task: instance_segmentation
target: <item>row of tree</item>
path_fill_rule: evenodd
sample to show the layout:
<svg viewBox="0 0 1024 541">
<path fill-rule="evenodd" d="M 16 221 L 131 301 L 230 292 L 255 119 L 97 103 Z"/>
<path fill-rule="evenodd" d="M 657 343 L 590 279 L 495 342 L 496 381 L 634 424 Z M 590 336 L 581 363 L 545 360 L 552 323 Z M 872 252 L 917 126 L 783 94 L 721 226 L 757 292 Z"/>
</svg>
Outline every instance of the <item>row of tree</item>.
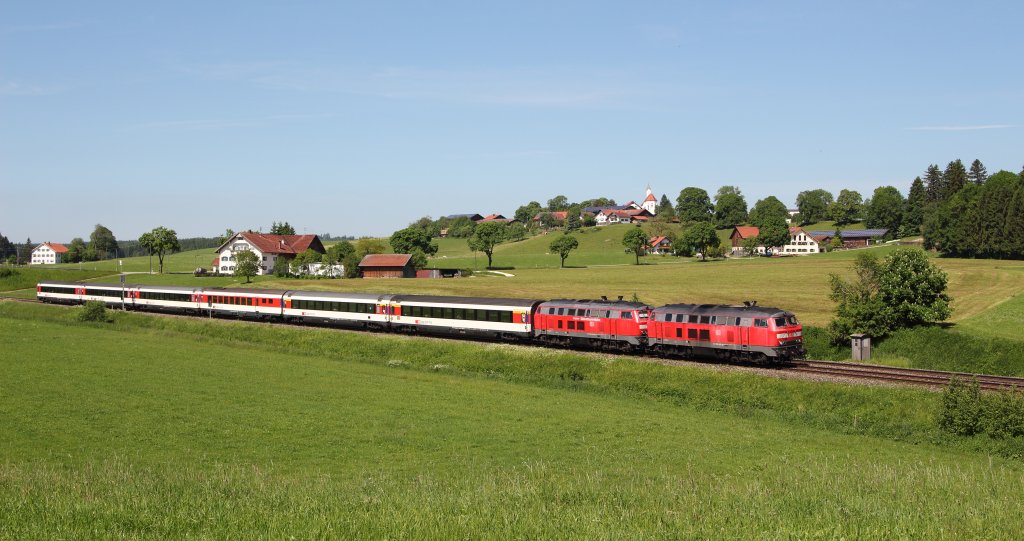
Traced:
<svg viewBox="0 0 1024 541">
<path fill-rule="evenodd" d="M 942 198 L 930 200 L 923 210 L 923 232 L 925 246 L 950 256 L 1007 259 L 1024 259 L 1024 170 L 1019 174 L 1000 171 L 979 182 L 970 181 L 961 185 L 943 183 L 938 192 Z"/>
</svg>

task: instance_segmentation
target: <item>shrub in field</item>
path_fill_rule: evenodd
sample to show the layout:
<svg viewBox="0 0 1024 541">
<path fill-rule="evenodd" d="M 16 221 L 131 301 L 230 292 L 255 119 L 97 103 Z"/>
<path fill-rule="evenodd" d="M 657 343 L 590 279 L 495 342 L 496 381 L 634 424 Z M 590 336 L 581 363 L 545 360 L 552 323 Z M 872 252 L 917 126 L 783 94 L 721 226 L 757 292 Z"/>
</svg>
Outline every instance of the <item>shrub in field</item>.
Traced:
<svg viewBox="0 0 1024 541">
<path fill-rule="evenodd" d="M 0 268 L 0 278 L 7 278 L 17 276 L 18 274 L 17 270 L 10 268 Z"/>
<path fill-rule="evenodd" d="M 971 436 L 984 433 L 996 439 L 1007 439 L 1024 437 L 1024 393 L 1019 390 L 982 394 L 976 380 L 966 383 L 955 378 L 944 392 L 939 419 L 939 424 L 942 429 L 954 434 L 964 436 Z"/>
<path fill-rule="evenodd" d="M 88 322 L 110 322 L 111 318 L 104 303 L 99 301 L 90 301 L 85 303 L 78 314 L 79 321 Z"/>
<path fill-rule="evenodd" d="M 976 380 L 966 383 L 955 377 L 944 391 L 939 419 L 939 424 L 942 429 L 957 435 L 970 436 L 981 432 L 982 428 L 981 418 L 983 409 L 980 390 Z"/>
</svg>

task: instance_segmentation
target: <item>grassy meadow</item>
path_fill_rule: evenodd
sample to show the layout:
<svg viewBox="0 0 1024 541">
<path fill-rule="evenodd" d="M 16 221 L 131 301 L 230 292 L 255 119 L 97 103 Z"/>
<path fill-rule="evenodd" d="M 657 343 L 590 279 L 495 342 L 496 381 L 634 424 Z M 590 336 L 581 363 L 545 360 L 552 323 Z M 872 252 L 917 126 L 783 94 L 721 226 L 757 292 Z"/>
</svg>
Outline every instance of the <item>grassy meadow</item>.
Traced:
<svg viewBox="0 0 1024 541">
<path fill-rule="evenodd" d="M 1018 496 L 1024 491 L 1024 464 L 990 455 L 972 441 L 939 436 L 931 427 L 939 396 L 925 391 L 816 384 L 698 368 L 667 367 L 608 357 L 514 347 L 122 314 L 111 325 L 74 323 L 74 309 L 0 303 L 0 339 L 5 345 L 0 388 L 0 494 L 0 538 L 282 537 L 399 538 L 866 538 L 1015 538 L 1024 525 Z"/>
</svg>

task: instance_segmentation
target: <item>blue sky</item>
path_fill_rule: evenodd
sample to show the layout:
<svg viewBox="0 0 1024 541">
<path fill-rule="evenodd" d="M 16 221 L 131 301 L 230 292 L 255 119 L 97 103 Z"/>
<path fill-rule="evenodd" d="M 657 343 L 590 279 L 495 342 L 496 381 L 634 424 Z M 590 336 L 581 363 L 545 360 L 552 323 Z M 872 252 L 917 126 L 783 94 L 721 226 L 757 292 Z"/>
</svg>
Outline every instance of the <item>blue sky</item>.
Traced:
<svg viewBox="0 0 1024 541">
<path fill-rule="evenodd" d="M 421 216 L 473 212 L 510 214 L 518 205 L 564 193 L 572 201 L 607 195 L 621 202 L 642 196 L 647 185 L 673 199 L 687 185 L 714 192 L 723 184 L 738 185 L 749 203 L 773 194 L 792 206 L 798 191 L 856 189 L 866 196 L 880 185 L 894 185 L 904 192 L 929 163 L 981 159 L 991 172 L 1024 166 L 1024 41 L 1020 37 L 1022 2 L 641 2 L 165 2 L 2 2 L 0 9 L 0 232 L 13 241 L 67 241 L 103 223 L 120 239 L 132 239 L 161 224 L 183 236 L 214 236 L 226 229 L 268 229 L 272 221 L 288 221 L 301 232 L 362 235 L 387 234 Z"/>
</svg>

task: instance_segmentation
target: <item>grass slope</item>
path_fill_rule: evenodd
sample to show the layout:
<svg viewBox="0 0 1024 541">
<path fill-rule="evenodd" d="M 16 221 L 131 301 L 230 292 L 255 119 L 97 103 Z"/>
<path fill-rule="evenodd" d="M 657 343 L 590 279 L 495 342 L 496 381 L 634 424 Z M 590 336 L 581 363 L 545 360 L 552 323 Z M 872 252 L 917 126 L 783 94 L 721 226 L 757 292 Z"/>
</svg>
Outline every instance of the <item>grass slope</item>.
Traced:
<svg viewBox="0 0 1024 541">
<path fill-rule="evenodd" d="M 583 228 L 574 233 L 580 245 L 566 260 L 566 266 L 621 265 L 635 263 L 635 257 L 626 252 L 621 239 L 634 225 L 610 225 L 599 227 Z M 552 231 L 516 242 L 500 244 L 495 249 L 493 256 L 494 267 L 535 268 L 558 268 L 560 259 L 557 254 L 549 251 L 549 244 L 562 235 L 562 231 Z M 466 239 L 440 239 L 438 252 L 431 260 L 431 265 L 439 267 L 483 269 L 487 263 L 486 255 L 479 253 L 475 255 L 469 250 Z M 679 262 L 678 258 L 649 257 L 644 259 L 649 262 Z"/>
<path fill-rule="evenodd" d="M 269 537 L 416 538 L 594 538 L 679 537 L 1014 538 L 1024 525 L 1018 510 L 1024 483 L 1020 464 L 960 451 L 845 434 L 772 418 L 725 412 L 707 411 L 700 405 L 609 393 L 571 381 L 555 387 L 518 383 L 502 370 L 484 378 L 461 375 L 443 367 L 434 372 L 407 369 L 425 362 L 449 360 L 434 342 L 304 331 L 310 341 L 330 335 L 347 337 L 330 356 L 307 353 L 320 347 L 288 329 L 271 331 L 302 356 L 247 340 L 241 326 L 204 323 L 208 338 L 193 333 L 201 323 L 146 317 L 159 328 L 104 328 L 13 316 L 25 308 L 43 317 L 54 309 L 6 307 L 0 336 L 11 352 L 0 359 L 5 376 L 0 389 L 0 504 L 5 509 L 0 538 Z M 493 362 L 525 362 L 514 350 L 455 343 L 448 352 L 456 361 Z M 834 386 L 813 387 L 843 410 L 851 395 Z M 918 391 L 895 391 L 883 409 L 928 396 Z M 795 389 L 811 385 L 763 380 Z M 559 355 L 545 362 L 569 363 Z"/>
</svg>

